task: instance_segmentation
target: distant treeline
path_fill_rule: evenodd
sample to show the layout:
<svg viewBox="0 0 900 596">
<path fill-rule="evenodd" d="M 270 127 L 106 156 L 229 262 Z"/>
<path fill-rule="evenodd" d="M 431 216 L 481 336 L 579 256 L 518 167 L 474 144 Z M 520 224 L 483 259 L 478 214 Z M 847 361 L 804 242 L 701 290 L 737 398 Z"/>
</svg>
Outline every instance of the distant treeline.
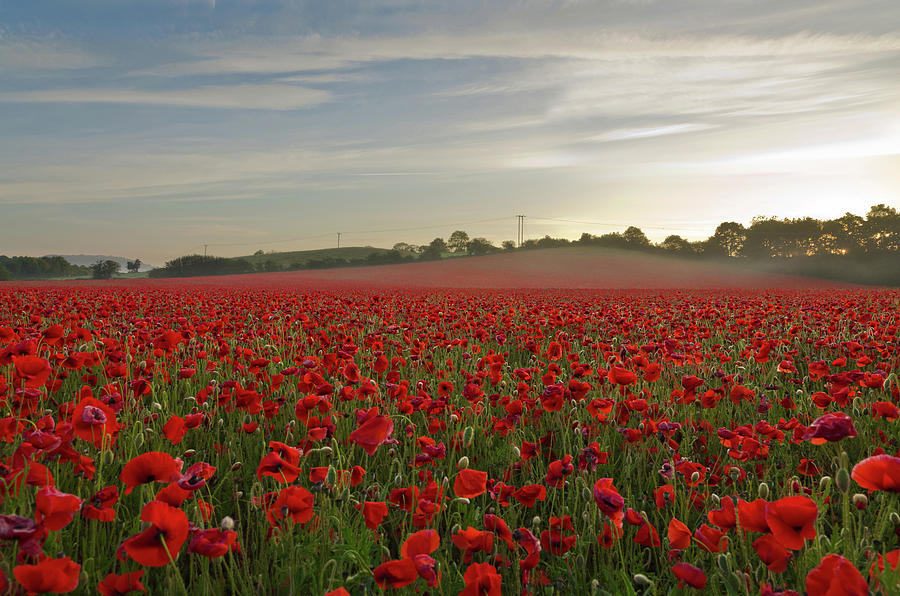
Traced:
<svg viewBox="0 0 900 596">
<path fill-rule="evenodd" d="M 18 256 L 10 257 L 0 254 L 0 281 L 15 280 L 44 279 L 58 277 L 67 277 L 88 276 L 92 273 L 90 268 L 71 264 L 64 258 L 60 256 L 31 257 L 27 256 Z"/>
</svg>

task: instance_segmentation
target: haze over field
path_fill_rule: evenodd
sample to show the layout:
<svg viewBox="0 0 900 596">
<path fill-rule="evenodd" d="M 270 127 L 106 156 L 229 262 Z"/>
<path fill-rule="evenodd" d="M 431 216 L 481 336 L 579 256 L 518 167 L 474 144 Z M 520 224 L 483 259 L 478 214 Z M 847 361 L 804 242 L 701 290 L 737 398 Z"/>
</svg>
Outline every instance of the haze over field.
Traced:
<svg viewBox="0 0 900 596">
<path fill-rule="evenodd" d="M 164 0 L 0 1 L 0 211 L 0 254 L 128 254 L 156 264 L 193 251 L 229 256 L 261 250 L 299 250 L 333 246 L 338 231 L 347 245 L 389 246 L 398 240 L 422 244 L 459 228 L 496 242 L 515 238 L 515 214 L 526 214 L 526 237 L 601 234 L 637 225 L 655 242 L 673 233 L 691 240 L 707 238 L 721 221 L 748 223 L 755 215 L 832 218 L 880 203 L 897 207 L 900 178 L 900 4 L 893 0 L 652 0 L 476 2 L 367 2 Z"/>
</svg>

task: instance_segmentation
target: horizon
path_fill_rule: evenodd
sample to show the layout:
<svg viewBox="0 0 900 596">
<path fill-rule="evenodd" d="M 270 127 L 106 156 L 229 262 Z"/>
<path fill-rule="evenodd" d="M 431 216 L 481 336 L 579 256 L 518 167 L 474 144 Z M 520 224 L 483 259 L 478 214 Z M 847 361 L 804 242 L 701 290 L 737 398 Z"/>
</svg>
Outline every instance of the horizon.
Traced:
<svg viewBox="0 0 900 596">
<path fill-rule="evenodd" d="M 7 141 L 0 149 L 0 208 L 4 212 L 0 255 L 93 254 L 137 258 L 158 266 L 178 256 L 204 251 L 226 257 L 334 247 L 338 231 L 343 245 L 387 247 L 400 241 L 421 245 L 459 229 L 496 243 L 516 237 L 515 214 L 526 214 L 526 238 L 595 236 L 639 226 L 654 243 L 673 233 L 692 241 L 707 239 L 721 222 L 749 223 L 754 216 L 836 218 L 848 212 L 863 216 L 876 203 L 900 208 L 900 79 L 900 4 L 890 0 L 761 2 L 676 1 L 425 3 L 399 0 L 374 4 L 192 0 L 68 3 L 45 0 L 20 3 L 0 0 L 0 127 Z"/>
</svg>

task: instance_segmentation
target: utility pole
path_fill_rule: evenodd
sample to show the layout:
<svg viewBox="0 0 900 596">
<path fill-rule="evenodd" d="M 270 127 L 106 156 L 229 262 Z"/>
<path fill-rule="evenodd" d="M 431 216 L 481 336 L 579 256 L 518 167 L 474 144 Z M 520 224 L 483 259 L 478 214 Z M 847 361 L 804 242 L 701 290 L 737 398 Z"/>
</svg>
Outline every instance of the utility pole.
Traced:
<svg viewBox="0 0 900 596">
<path fill-rule="evenodd" d="M 521 247 L 524 241 L 524 225 L 525 215 L 516 215 L 517 221 L 517 246 Z"/>
<path fill-rule="evenodd" d="M 208 244 L 204 244 L 204 257 L 208 256 L 207 255 L 207 250 Z"/>
<path fill-rule="evenodd" d="M 338 250 L 340 248 L 340 244 L 341 232 L 337 232 L 337 246 Z"/>
</svg>

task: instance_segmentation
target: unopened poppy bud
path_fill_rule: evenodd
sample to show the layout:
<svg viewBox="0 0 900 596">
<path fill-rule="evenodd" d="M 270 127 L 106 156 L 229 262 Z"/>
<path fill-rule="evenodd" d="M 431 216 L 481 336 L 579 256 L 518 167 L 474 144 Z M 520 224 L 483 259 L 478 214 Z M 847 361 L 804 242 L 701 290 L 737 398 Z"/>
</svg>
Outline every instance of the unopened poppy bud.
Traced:
<svg viewBox="0 0 900 596">
<path fill-rule="evenodd" d="M 592 491 L 586 487 L 585 487 L 582 492 L 583 499 L 586 501 L 590 501 L 593 498 Z"/>
<path fill-rule="evenodd" d="M 643 574 L 636 574 L 633 576 L 633 580 L 636 585 L 643 587 L 649 587 L 653 585 L 653 583 L 648 577 Z"/>
<path fill-rule="evenodd" d="M 849 457 L 846 451 L 842 451 L 840 455 L 840 467 L 845 469 L 849 468 Z"/>
<path fill-rule="evenodd" d="M 716 559 L 716 563 L 718 567 L 723 573 L 727 573 L 730 571 L 729 567 L 728 557 L 724 553 L 720 553 Z"/>
<path fill-rule="evenodd" d="M 225 516 L 220 523 L 220 528 L 224 531 L 229 531 L 233 529 L 235 524 L 233 519 L 229 516 Z"/>
<path fill-rule="evenodd" d="M 889 518 L 892 524 L 896 525 L 894 526 L 900 525 L 900 515 L 896 512 L 891 512 Z"/>
<path fill-rule="evenodd" d="M 859 509 L 865 509 L 868 504 L 868 500 L 867 496 L 863 494 L 858 493 L 853 495 L 852 500 L 853 504 Z"/>
<path fill-rule="evenodd" d="M 144 442 L 144 437 L 143 433 L 139 433 L 134 436 L 134 442 L 135 446 L 139 449 L 143 446 Z"/>
<path fill-rule="evenodd" d="M 451 529 L 450 532 L 451 536 L 455 535 L 459 532 L 461 531 L 461 526 L 458 524 L 454 524 Z"/>
<path fill-rule="evenodd" d="M 219 427 L 223 427 L 224 425 L 224 419 L 220 418 L 217 420 L 217 424 Z"/>
<path fill-rule="evenodd" d="M 838 470 L 835 476 L 835 483 L 838 488 L 841 492 L 845 493 L 849 492 L 850 486 L 850 475 L 846 468 L 842 468 Z"/>
<path fill-rule="evenodd" d="M 712 503 L 715 508 L 719 508 L 720 506 L 720 498 L 717 494 L 713 493 L 710 496 Z"/>
<path fill-rule="evenodd" d="M 694 484 L 698 482 L 699 482 L 700 476 L 699 472 L 695 471 L 694 471 L 691 476 L 691 483 Z"/>
<path fill-rule="evenodd" d="M 822 492 L 826 491 L 832 482 L 832 478 L 829 476 L 821 476 L 819 483 L 819 491 Z"/>
<path fill-rule="evenodd" d="M 467 505 L 470 504 L 470 500 L 468 498 L 462 497 L 458 497 L 454 499 L 454 502 L 456 502 Z"/>
<path fill-rule="evenodd" d="M 449 486 L 450 481 L 448 476 L 444 476 L 442 483 L 442 489 L 446 492 Z"/>
<path fill-rule="evenodd" d="M 403 478 L 402 475 L 398 474 L 394 476 L 394 483 L 399 486 L 402 482 Z"/>
<path fill-rule="evenodd" d="M 512 449 L 517 459 L 520 459 L 521 457 L 521 452 L 519 448 L 515 446 L 514 445 Z"/>
<path fill-rule="evenodd" d="M 336 471 L 333 466 L 329 466 L 328 469 L 325 480 L 326 486 L 333 486 L 335 482 L 336 478 Z"/>
<path fill-rule="evenodd" d="M 850 528 L 849 528 L 845 526 L 841 529 L 840 534 L 841 538 L 845 540 L 849 538 L 850 532 Z"/>
<path fill-rule="evenodd" d="M 469 465 L 469 459 L 467 456 L 463 456 L 458 460 L 457 467 L 457 468 L 461 470 L 463 469 L 467 469 Z"/>
<path fill-rule="evenodd" d="M 539 516 L 535 516 L 532 521 L 532 525 L 533 527 L 537 527 L 541 525 L 541 519 Z"/>
<path fill-rule="evenodd" d="M 326 447 L 321 447 L 318 451 L 322 454 L 326 456 L 330 456 L 332 453 L 332 448 L 328 446 L 324 446 Z"/>
<path fill-rule="evenodd" d="M 759 498 L 763 499 L 767 499 L 769 495 L 769 487 L 767 483 L 761 482 L 758 488 L 758 494 Z"/>
<path fill-rule="evenodd" d="M 233 496 L 236 501 L 244 496 L 244 492 L 242 491 L 236 491 Z"/>
<path fill-rule="evenodd" d="M 470 426 L 465 428 L 463 435 L 463 439 L 464 445 L 469 446 L 472 442 L 474 434 L 474 429 Z"/>
<path fill-rule="evenodd" d="M 597 596 L 597 595 L 599 591 L 600 584 L 599 580 L 595 578 L 591 582 L 591 595 L 593 596 Z"/>
<path fill-rule="evenodd" d="M 450 417 L 451 421 L 454 422 L 454 423 L 459 421 L 459 418 L 457 414 L 452 414 Z"/>
<path fill-rule="evenodd" d="M 232 472 L 235 472 L 241 469 L 243 463 L 239 461 L 232 464 L 231 468 L 230 468 Z"/>
<path fill-rule="evenodd" d="M 161 411 L 162 409 L 162 405 L 158 402 L 153 402 L 152 405 L 153 408 Z"/>
<path fill-rule="evenodd" d="M 192 449 L 188 449 L 183 453 L 182 457 L 186 459 L 194 457 L 196 454 L 196 450 Z"/>
</svg>

